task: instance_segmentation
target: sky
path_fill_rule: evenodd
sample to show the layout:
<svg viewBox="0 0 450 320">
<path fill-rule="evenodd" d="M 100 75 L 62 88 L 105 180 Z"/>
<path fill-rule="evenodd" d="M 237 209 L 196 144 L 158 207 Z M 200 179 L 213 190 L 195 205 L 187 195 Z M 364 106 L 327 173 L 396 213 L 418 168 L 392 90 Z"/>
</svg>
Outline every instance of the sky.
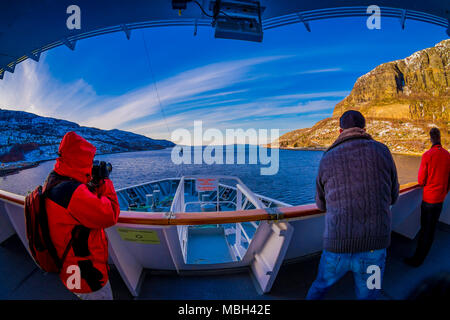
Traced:
<svg viewBox="0 0 450 320">
<path fill-rule="evenodd" d="M 43 53 L 38 63 L 29 59 L 17 65 L 14 74 L 6 73 L 0 84 L 0 108 L 25 111 L 75 122 L 81 125 L 106 129 L 122 129 L 158 139 L 170 139 L 175 129 L 193 130 L 194 121 L 203 121 L 204 130 L 211 128 L 220 130 L 233 129 L 279 129 L 280 135 L 298 128 L 310 127 L 320 120 L 331 116 L 335 105 L 349 94 L 357 78 L 383 63 L 404 58 L 419 50 L 430 47 L 447 38 L 445 28 L 408 20 L 403 31 L 398 19 L 381 17 L 381 30 L 368 30 L 365 18 L 344 18 L 314 21 L 309 24 L 313 32 L 308 32 L 302 24 L 295 24 L 264 31 L 263 43 L 258 43 L 235 40 L 215 39 L 213 27 L 200 27 L 194 37 L 194 27 L 170 27 L 133 30 L 129 41 L 123 32 L 119 32 L 78 41 L 74 51 L 62 46 Z"/>
</svg>

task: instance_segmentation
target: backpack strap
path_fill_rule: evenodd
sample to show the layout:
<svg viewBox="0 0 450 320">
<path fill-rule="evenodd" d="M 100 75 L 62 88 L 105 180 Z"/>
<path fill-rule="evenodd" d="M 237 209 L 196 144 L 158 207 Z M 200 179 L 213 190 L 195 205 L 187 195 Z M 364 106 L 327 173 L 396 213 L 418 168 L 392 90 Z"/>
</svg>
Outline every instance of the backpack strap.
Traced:
<svg viewBox="0 0 450 320">
<path fill-rule="evenodd" d="M 63 181 L 72 180 L 71 178 L 62 176 L 53 171 L 52 171 L 47 179 L 44 184 L 41 200 L 41 208 L 42 212 L 45 212 L 45 215 L 40 214 L 41 220 L 41 226 L 43 233 L 43 238 L 46 244 L 50 254 L 54 260 L 56 265 L 59 270 L 61 270 L 65 260 L 73 243 L 73 237 L 72 235 L 65 249 L 61 258 L 58 257 L 56 250 L 51 240 L 48 225 L 48 218 L 47 214 L 45 210 L 45 199 L 48 198 L 48 194 L 52 188 L 56 186 Z"/>
<path fill-rule="evenodd" d="M 53 259 L 57 268 L 60 269 L 62 268 L 62 264 L 61 261 L 58 256 L 56 250 L 52 241 L 51 241 L 49 229 L 48 224 L 48 218 L 46 210 L 45 205 L 46 192 L 43 192 L 41 197 L 40 200 L 40 206 L 39 223 L 41 227 L 43 241 L 44 241 L 47 247 L 49 253 Z"/>
<path fill-rule="evenodd" d="M 72 246 L 74 238 L 74 236 L 71 236 L 71 237 L 65 249 L 62 257 L 60 261 L 61 261 L 61 266 L 60 270 L 61 269 L 68 254 L 70 249 Z M 78 233 L 78 230 L 75 231 Z"/>
</svg>

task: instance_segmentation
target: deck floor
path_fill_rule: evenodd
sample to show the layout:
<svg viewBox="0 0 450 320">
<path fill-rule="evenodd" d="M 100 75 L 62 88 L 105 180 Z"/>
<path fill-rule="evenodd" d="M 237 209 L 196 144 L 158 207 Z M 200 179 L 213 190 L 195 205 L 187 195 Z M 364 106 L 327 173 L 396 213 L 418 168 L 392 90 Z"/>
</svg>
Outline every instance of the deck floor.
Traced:
<svg viewBox="0 0 450 320">
<path fill-rule="evenodd" d="M 225 236 L 223 228 L 204 228 L 194 229 L 190 228 L 188 232 L 187 262 L 189 264 L 200 264 L 223 263 L 233 261 Z"/>
<path fill-rule="evenodd" d="M 262 295 L 258 294 L 248 271 L 223 275 L 191 275 L 179 276 L 175 274 L 148 271 L 142 284 L 139 299 L 243 299 L 304 299 L 308 289 L 315 277 L 320 257 L 319 255 L 314 255 L 299 262 L 283 265 L 270 293 Z M 78 299 L 67 291 L 59 279 L 58 275 L 42 273 L 34 264 L 17 236 L 13 236 L 0 245 L 0 299 Z M 383 285 L 383 299 L 403 299 L 420 282 L 426 278 L 442 271 L 450 271 L 450 227 L 442 224 L 438 227 L 434 244 L 425 263 L 420 268 L 412 268 L 403 263 L 403 258 L 410 255 L 414 249 L 416 240 L 412 241 L 397 234 L 393 234 L 391 246 L 388 250 L 387 263 Z M 331 299 L 354 299 L 352 274 L 348 274 L 333 287 L 326 298 Z M 111 268 L 110 279 L 115 299 L 133 299 L 115 268 Z"/>
</svg>

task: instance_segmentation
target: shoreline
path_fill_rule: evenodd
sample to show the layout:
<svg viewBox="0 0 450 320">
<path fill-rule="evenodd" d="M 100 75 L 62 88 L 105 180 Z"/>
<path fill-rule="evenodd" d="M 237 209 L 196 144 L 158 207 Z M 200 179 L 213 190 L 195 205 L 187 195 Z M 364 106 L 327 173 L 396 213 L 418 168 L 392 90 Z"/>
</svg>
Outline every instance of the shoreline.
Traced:
<svg viewBox="0 0 450 320">
<path fill-rule="evenodd" d="M 282 150 L 300 151 L 325 151 L 329 148 L 321 147 L 316 147 L 318 148 L 310 147 L 273 147 L 267 147 L 266 145 L 266 148 L 271 149 L 277 149 L 275 148 Z"/>
<path fill-rule="evenodd" d="M 392 154 L 397 155 L 412 156 L 416 157 L 420 157 L 424 154 L 422 153 L 414 153 L 398 152 L 391 152 Z M 426 152 L 425 150 L 424 152 Z"/>
<path fill-rule="evenodd" d="M 38 166 L 41 162 L 48 161 L 50 160 L 39 160 L 41 161 L 28 162 L 24 162 L 19 164 L 4 168 L 0 168 L 0 177 L 2 177 L 14 174 L 22 170 L 33 168 Z"/>
<path fill-rule="evenodd" d="M 4 168 L 0 167 L 0 178 L 3 177 L 17 173 L 23 170 L 30 169 L 39 166 L 41 163 L 49 161 L 53 161 L 57 159 L 57 157 L 55 157 L 56 158 L 32 161 L 28 161 L 19 163 L 15 165 L 11 165 L 10 167 L 6 167 Z M 167 149 L 174 148 L 172 147 L 163 147 L 165 148 L 157 149 L 146 150 L 132 151 L 119 152 L 103 153 L 97 155 L 99 156 L 117 154 L 129 153 L 134 152 L 151 151 Z"/>
<path fill-rule="evenodd" d="M 316 147 L 318 148 L 310 147 L 276 147 L 264 146 L 265 148 L 272 149 L 286 150 L 295 151 L 325 151 L 329 148 L 325 147 Z M 391 154 L 409 156 L 421 157 L 424 153 L 404 152 L 396 152 L 391 151 Z"/>
</svg>

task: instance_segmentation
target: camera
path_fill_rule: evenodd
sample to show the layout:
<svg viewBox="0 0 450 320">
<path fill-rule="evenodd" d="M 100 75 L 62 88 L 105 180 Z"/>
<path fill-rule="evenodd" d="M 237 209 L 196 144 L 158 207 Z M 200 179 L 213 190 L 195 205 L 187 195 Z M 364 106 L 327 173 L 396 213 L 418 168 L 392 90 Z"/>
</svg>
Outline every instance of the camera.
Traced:
<svg viewBox="0 0 450 320">
<path fill-rule="evenodd" d="M 92 180 L 94 183 L 98 183 L 102 180 L 108 178 L 112 170 L 112 166 L 111 164 L 104 161 L 102 161 L 94 160 L 93 163 L 91 175 L 92 175 Z"/>
</svg>

